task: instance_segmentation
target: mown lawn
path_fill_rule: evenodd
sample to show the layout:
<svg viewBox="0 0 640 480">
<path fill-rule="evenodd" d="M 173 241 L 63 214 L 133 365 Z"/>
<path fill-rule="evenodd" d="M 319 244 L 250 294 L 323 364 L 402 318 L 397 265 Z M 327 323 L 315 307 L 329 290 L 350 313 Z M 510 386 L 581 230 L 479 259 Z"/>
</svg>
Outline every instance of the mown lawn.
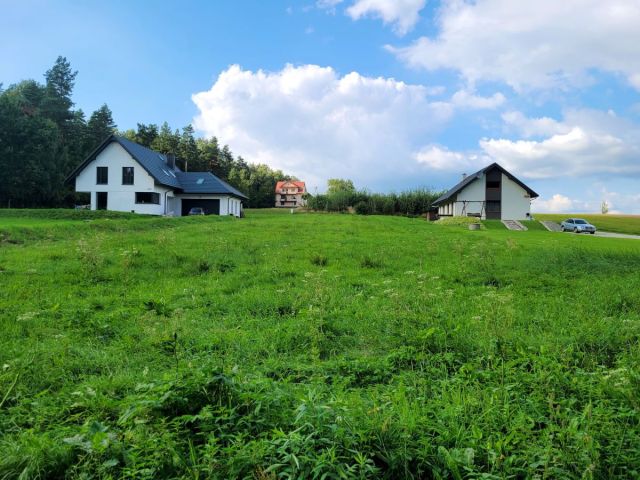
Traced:
<svg viewBox="0 0 640 480">
<path fill-rule="evenodd" d="M 619 233 L 632 234 L 640 235 L 640 215 L 590 214 L 535 214 L 536 220 L 551 220 L 559 223 L 569 218 L 582 218 L 593 224 L 600 230 Z"/>
<path fill-rule="evenodd" d="M 136 217 L 96 218 L 90 213 L 60 212 L 56 222 L 10 219 L 0 213 L 0 478 L 634 478 L 640 474 L 640 241 L 493 229 L 479 231 L 399 217 L 249 211 L 246 219 L 211 217 L 172 219 Z"/>
</svg>

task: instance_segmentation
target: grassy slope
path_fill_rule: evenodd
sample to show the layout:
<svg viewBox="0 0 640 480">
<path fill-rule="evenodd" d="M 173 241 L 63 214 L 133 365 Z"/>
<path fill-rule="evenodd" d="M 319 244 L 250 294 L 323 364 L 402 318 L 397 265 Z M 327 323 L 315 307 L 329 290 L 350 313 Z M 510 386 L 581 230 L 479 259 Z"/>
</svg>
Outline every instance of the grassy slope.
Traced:
<svg viewBox="0 0 640 480">
<path fill-rule="evenodd" d="M 618 215 L 608 214 L 604 215 L 598 214 L 535 214 L 536 220 L 551 220 L 559 223 L 568 218 L 583 218 L 593 224 L 599 229 L 605 231 L 629 234 L 635 234 L 640 235 L 640 215 Z"/>
<path fill-rule="evenodd" d="M 470 476 L 482 473 L 498 478 L 510 476 L 629 478 L 640 473 L 639 353 L 640 319 L 640 244 L 630 240 L 551 235 L 543 231 L 513 232 L 491 228 L 476 232 L 406 218 L 249 212 L 248 218 L 122 219 L 62 220 L 28 225 L 0 217 L 0 432 L 0 478 L 90 474 L 99 477 L 176 478 L 297 475 L 303 478 L 326 472 L 348 476 Z"/>
</svg>

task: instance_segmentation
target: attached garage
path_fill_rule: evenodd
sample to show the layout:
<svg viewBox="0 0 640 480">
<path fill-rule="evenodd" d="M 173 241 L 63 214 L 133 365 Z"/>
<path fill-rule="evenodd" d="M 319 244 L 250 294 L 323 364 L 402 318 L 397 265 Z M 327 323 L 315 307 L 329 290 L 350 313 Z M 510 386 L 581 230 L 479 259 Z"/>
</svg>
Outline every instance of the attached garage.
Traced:
<svg viewBox="0 0 640 480">
<path fill-rule="evenodd" d="M 184 216 L 188 215 L 190 209 L 196 207 L 203 208 L 206 215 L 220 215 L 220 199 L 186 199 L 182 199 L 181 215 Z"/>
</svg>

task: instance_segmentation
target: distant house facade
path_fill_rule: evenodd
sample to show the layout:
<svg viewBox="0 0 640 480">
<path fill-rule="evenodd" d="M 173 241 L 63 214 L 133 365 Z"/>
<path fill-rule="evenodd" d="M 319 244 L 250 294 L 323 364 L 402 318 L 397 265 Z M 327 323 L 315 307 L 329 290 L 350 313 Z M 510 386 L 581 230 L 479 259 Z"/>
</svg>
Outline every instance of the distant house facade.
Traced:
<svg viewBox="0 0 640 480">
<path fill-rule="evenodd" d="M 242 204 L 247 198 L 244 194 L 209 172 L 182 172 L 176 165 L 174 156 L 157 152 L 122 137 L 111 135 L 75 169 L 67 179 L 67 183 L 74 183 L 76 191 L 91 193 L 91 210 L 110 210 L 145 214 L 179 216 L 187 215 L 192 208 L 202 208 L 206 214 L 242 216 Z"/>
<path fill-rule="evenodd" d="M 525 220 L 530 218 L 530 208 L 531 200 L 538 197 L 538 194 L 498 164 L 494 163 L 473 174 L 466 176 L 456 185 L 434 202 L 433 206 L 438 208 L 439 217 L 454 216 L 474 216 L 484 219 L 517 220 Z"/>
<path fill-rule="evenodd" d="M 275 190 L 275 207 L 285 207 L 294 208 L 305 205 L 304 195 L 306 192 L 306 186 L 304 181 L 278 181 Z"/>
</svg>

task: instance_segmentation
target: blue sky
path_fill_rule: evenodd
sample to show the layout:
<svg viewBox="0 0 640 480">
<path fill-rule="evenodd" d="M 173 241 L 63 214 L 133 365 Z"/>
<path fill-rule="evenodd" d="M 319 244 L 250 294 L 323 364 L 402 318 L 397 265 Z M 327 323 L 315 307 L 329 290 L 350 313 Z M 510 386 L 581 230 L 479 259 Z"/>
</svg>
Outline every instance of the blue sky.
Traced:
<svg viewBox="0 0 640 480">
<path fill-rule="evenodd" d="M 349 177 L 360 187 L 383 191 L 420 187 L 448 188 L 464 172 L 469 173 L 495 160 L 520 177 L 542 196 L 534 202 L 534 211 L 597 211 L 604 199 L 616 211 L 640 214 L 640 28 L 640 4 L 634 0 L 578 0 L 529 2 L 434 0 L 185 1 L 179 2 L 47 1 L 4 2 L 0 28 L 0 80 L 5 86 L 26 78 L 40 79 L 59 54 L 67 57 L 79 72 L 73 100 L 88 114 L 106 101 L 120 129 L 135 128 L 136 123 L 169 123 L 175 128 L 193 122 L 200 136 L 214 135 L 250 161 L 266 163 L 296 175 L 321 191 L 328 177 Z"/>
</svg>

